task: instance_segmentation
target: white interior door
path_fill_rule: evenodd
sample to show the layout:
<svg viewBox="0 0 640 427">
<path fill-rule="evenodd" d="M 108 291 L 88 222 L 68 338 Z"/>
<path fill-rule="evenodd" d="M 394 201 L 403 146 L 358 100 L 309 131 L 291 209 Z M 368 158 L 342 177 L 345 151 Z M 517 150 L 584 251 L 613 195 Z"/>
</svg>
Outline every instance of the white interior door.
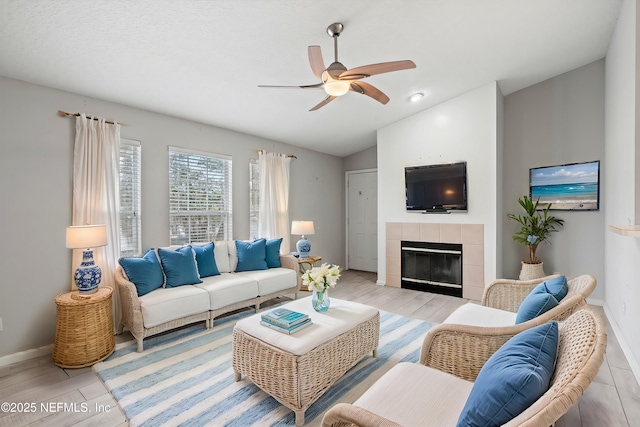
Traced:
<svg viewBox="0 0 640 427">
<path fill-rule="evenodd" d="M 347 264 L 349 269 L 377 272 L 377 171 L 367 171 L 347 172 L 347 237 L 348 257 Z"/>
</svg>

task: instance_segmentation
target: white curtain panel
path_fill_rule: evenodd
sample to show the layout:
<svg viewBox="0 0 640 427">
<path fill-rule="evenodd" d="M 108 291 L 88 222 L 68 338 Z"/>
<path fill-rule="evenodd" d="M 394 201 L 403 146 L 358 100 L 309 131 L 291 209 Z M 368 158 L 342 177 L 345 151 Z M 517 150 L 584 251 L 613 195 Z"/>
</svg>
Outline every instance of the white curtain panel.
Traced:
<svg viewBox="0 0 640 427">
<path fill-rule="evenodd" d="M 290 252 L 288 201 L 289 197 L 290 167 L 291 158 L 286 155 L 276 153 L 260 152 L 259 156 L 260 178 L 260 192 L 258 228 L 259 236 L 269 239 L 282 237 L 283 239 L 280 250 L 282 255 Z"/>
<path fill-rule="evenodd" d="M 76 118 L 76 130 L 74 150 L 73 196 L 73 210 L 72 225 L 105 224 L 107 232 L 107 245 L 93 250 L 95 263 L 101 268 L 102 274 L 101 286 L 108 286 L 112 288 L 114 331 L 119 324 L 121 317 L 120 300 L 114 278 L 120 252 L 119 197 L 119 166 L 120 124 L 107 124 L 104 119 L 87 118 L 84 113 Z M 82 250 L 73 250 L 72 273 L 80 265 L 82 258 Z M 74 282 L 71 289 L 75 288 Z"/>
</svg>

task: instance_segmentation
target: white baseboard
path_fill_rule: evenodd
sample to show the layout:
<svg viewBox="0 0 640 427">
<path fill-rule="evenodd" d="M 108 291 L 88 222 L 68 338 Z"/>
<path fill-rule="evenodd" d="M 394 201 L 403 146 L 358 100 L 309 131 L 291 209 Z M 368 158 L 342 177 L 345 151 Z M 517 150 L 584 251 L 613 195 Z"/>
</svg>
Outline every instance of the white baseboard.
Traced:
<svg viewBox="0 0 640 427">
<path fill-rule="evenodd" d="M 611 312 L 606 304 L 604 304 L 603 307 L 608 320 L 624 354 L 637 381 L 640 385 L 640 365 L 634 356 L 629 346 L 624 338 L 622 333 L 613 316 Z"/>
<path fill-rule="evenodd" d="M 53 349 L 53 344 L 49 345 L 16 353 L 0 357 L 0 367 L 6 366 L 27 360 L 36 358 L 47 355 L 52 353 Z"/>
<path fill-rule="evenodd" d="M 376 285 L 383 286 L 385 286 L 386 282 L 381 280 L 377 280 L 376 283 Z"/>
<path fill-rule="evenodd" d="M 587 302 L 589 305 L 604 306 L 604 301 L 600 299 L 597 299 L 587 298 Z"/>
</svg>

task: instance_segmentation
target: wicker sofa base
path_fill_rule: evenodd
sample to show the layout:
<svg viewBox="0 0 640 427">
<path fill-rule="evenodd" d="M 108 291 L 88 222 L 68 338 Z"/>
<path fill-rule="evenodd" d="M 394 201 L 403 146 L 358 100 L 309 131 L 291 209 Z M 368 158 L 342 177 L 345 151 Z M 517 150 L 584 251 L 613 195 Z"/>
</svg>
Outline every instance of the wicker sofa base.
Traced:
<svg viewBox="0 0 640 427">
<path fill-rule="evenodd" d="M 305 411 L 351 368 L 359 362 L 366 354 L 371 353 L 376 357 L 379 340 L 380 321 L 379 312 L 376 315 L 357 324 L 351 329 L 319 345 L 309 352 L 302 355 L 292 354 L 248 334 L 236 325 L 233 332 L 233 351 L 232 362 L 236 381 L 240 381 L 242 374 L 282 404 L 295 412 L 296 425 L 300 426 L 304 424 Z"/>
</svg>

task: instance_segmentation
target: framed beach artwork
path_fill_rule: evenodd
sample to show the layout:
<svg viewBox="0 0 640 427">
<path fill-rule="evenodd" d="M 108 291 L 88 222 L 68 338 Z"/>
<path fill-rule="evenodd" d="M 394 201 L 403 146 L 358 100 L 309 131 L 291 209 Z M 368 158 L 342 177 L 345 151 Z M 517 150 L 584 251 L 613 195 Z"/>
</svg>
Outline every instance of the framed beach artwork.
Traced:
<svg viewBox="0 0 640 427">
<path fill-rule="evenodd" d="M 549 203 L 552 210 L 573 210 L 592 211 L 599 210 L 599 187 L 600 161 L 585 162 L 553 166 L 530 168 L 530 195 L 534 200 L 539 199 L 539 209 L 545 209 Z"/>
</svg>

